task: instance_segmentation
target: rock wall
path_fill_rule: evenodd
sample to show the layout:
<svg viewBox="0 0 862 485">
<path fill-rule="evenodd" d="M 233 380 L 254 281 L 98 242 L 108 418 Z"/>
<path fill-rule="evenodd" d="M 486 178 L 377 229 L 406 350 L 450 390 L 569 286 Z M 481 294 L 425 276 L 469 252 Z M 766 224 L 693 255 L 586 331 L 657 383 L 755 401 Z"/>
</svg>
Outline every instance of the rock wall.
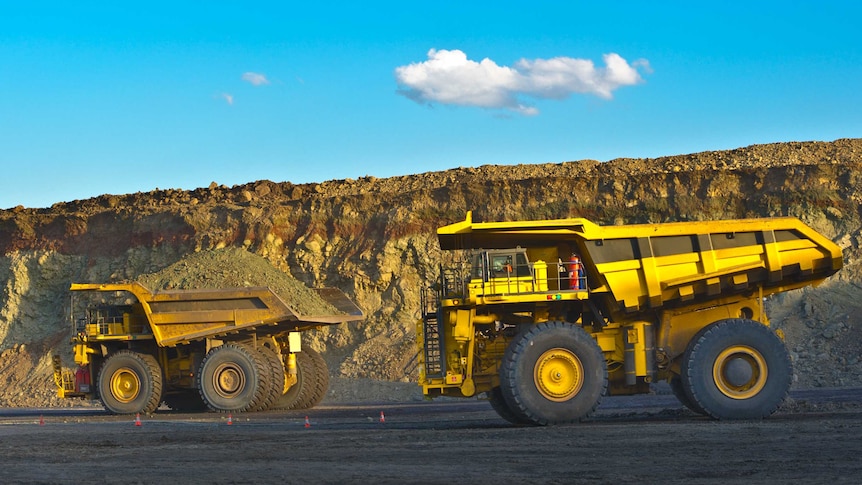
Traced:
<svg viewBox="0 0 862 485">
<path fill-rule="evenodd" d="M 474 211 L 474 220 L 509 220 L 531 218 L 585 217 L 602 224 L 794 215 L 845 247 L 846 268 L 824 285 L 779 296 L 768 301 L 774 324 L 786 332 L 797 371 L 797 386 L 862 385 L 862 364 L 857 356 L 862 345 L 862 289 L 857 262 L 860 242 L 862 163 L 862 139 L 827 142 L 785 143 L 659 158 L 466 168 L 383 179 L 369 177 L 300 185 L 262 181 L 231 187 L 216 185 L 192 191 L 170 190 L 100 197 L 57 204 L 48 209 L 16 208 L 0 212 L 0 348 L 0 379 L 17 374 L 23 344 L 36 374 L 50 377 L 46 356 L 55 347 L 71 363 L 67 341 L 71 333 L 68 284 L 72 282 L 108 282 L 126 280 L 167 267 L 191 251 L 232 246 L 254 252 L 309 286 L 336 286 L 352 297 L 368 316 L 364 322 L 331 327 L 308 334 L 308 344 L 324 353 L 334 377 L 400 381 L 416 380 L 414 326 L 418 311 L 420 286 L 432 280 L 443 257 L 435 238 L 436 227 L 463 219 L 467 210 Z M 0 394 L 0 405 L 21 405 L 24 401 Z M 6 378 L 7 387 L 20 385 L 20 378 Z"/>
</svg>

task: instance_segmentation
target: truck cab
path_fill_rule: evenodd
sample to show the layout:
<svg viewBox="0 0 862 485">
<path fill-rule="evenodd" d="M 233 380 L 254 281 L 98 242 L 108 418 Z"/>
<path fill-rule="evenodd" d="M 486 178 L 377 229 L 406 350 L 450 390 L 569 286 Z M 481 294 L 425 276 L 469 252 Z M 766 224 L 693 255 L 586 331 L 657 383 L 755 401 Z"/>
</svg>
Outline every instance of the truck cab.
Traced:
<svg viewBox="0 0 862 485">
<path fill-rule="evenodd" d="M 526 251 L 521 248 L 475 251 L 471 258 L 472 262 L 468 287 L 471 298 L 479 296 L 526 293 L 530 293 L 538 291 L 546 291 L 548 282 L 537 279 L 534 265 L 529 262 Z"/>
</svg>

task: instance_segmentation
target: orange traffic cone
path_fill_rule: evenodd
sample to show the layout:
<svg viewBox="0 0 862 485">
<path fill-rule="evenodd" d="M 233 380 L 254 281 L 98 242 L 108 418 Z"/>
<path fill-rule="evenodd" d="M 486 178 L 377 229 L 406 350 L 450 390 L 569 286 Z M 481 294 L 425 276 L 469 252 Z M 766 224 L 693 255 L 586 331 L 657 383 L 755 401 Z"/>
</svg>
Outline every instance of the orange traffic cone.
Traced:
<svg viewBox="0 0 862 485">
<path fill-rule="evenodd" d="M 310 428 L 311 426 L 308 416 L 306 416 L 305 419 L 305 425 L 304 423 L 305 428 Z"/>
<path fill-rule="evenodd" d="M 233 424 L 232 419 L 232 415 L 233 414 L 229 413 L 227 421 L 227 425 L 229 425 L 229 426 Z"/>
<path fill-rule="evenodd" d="M 381 423 L 385 423 L 385 418 L 383 410 L 382 412 L 381 410 L 380 415 L 379 422 Z"/>
<path fill-rule="evenodd" d="M 140 415 L 139 412 L 136 416 L 134 423 L 135 426 L 138 427 L 142 426 L 142 423 L 140 419 Z"/>
</svg>

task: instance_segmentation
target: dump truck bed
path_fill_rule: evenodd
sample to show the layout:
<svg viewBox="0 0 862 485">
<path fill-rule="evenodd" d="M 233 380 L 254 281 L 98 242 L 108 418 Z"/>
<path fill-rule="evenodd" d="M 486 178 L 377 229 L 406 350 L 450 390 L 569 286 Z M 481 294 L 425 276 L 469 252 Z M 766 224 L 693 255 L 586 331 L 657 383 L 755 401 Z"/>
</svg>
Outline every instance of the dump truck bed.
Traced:
<svg viewBox="0 0 862 485">
<path fill-rule="evenodd" d="M 268 287 L 248 287 L 238 288 L 152 291 L 138 283 L 118 284 L 72 284 L 71 290 L 76 291 L 128 292 L 134 295 L 143 308 L 149 324 L 149 330 L 159 346 L 171 346 L 209 338 L 217 338 L 236 333 L 253 331 L 272 335 L 364 319 L 362 311 L 339 290 L 334 288 L 315 289 L 318 295 L 336 309 L 333 313 L 317 315 L 301 315 Z"/>
<path fill-rule="evenodd" d="M 442 249 L 535 248 L 553 248 L 558 257 L 566 258 L 561 248 L 582 254 L 592 293 L 609 292 L 622 311 L 631 312 L 700 299 L 707 299 L 717 295 L 758 289 L 766 295 L 801 287 L 821 281 L 841 269 L 843 262 L 841 249 L 831 241 L 793 217 L 610 226 L 601 226 L 582 218 L 530 221 L 474 223 L 469 212 L 466 220 L 440 228 L 437 235 Z"/>
</svg>

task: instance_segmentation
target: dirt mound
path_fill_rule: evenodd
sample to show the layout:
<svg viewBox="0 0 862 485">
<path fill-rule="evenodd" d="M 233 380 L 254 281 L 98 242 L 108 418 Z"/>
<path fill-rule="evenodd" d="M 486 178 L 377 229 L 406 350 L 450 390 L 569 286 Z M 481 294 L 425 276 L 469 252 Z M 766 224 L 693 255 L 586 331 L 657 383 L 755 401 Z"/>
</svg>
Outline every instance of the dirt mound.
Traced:
<svg viewBox="0 0 862 485">
<path fill-rule="evenodd" d="M 139 276 L 136 281 L 152 290 L 183 289 L 213 289 L 235 287 L 248 287 L 267 286 L 292 308 L 302 315 L 333 315 L 342 313 L 324 300 L 315 292 L 283 271 L 277 269 L 266 259 L 242 249 L 235 247 L 189 253 L 177 262 L 157 272 Z"/>
</svg>

